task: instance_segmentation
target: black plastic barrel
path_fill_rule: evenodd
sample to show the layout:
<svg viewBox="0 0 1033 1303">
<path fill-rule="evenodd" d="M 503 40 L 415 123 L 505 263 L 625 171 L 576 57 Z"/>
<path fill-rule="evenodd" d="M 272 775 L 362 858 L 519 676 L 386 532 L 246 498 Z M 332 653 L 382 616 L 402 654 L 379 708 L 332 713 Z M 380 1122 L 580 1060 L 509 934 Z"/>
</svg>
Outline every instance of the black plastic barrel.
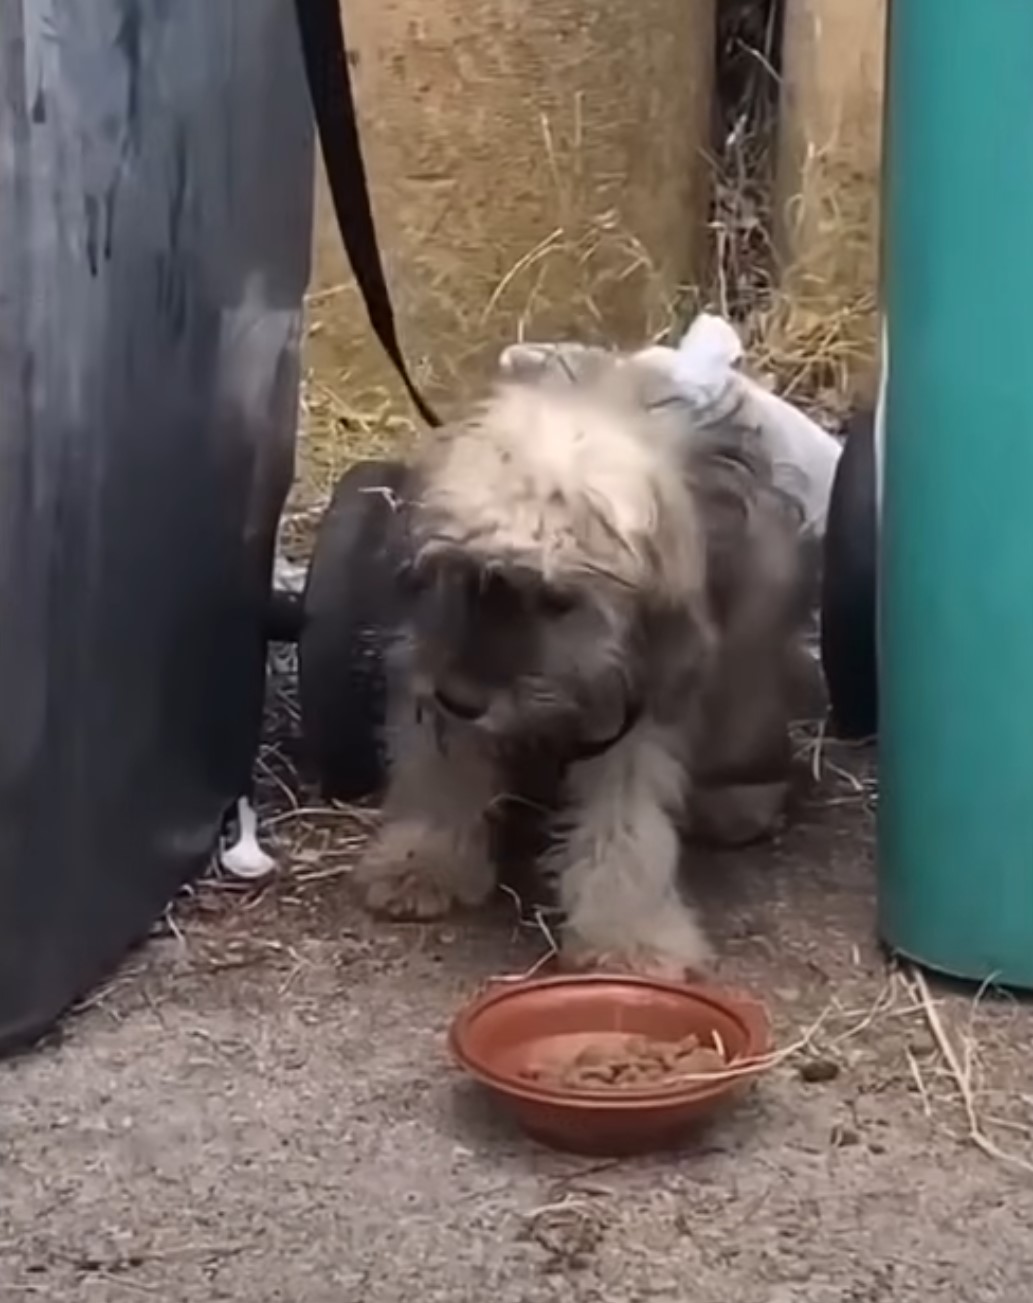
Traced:
<svg viewBox="0 0 1033 1303">
<path fill-rule="evenodd" d="M 247 783 L 259 727 L 264 668 L 263 634 L 276 526 L 292 473 L 299 372 L 300 308 L 309 272 L 313 162 L 311 117 L 293 6 L 280 0 L 0 0 L 0 710 L 0 1049 L 36 1035 L 144 934 L 183 880 L 206 864 L 224 812 Z"/>
</svg>

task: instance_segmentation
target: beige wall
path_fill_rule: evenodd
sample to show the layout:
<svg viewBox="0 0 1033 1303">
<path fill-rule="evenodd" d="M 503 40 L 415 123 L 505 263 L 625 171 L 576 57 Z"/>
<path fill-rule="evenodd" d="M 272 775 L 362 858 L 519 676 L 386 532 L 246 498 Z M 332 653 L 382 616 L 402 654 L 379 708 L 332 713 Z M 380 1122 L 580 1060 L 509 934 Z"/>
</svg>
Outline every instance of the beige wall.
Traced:
<svg viewBox="0 0 1033 1303">
<path fill-rule="evenodd" d="M 785 286 L 799 300 L 827 310 L 862 310 L 876 283 L 886 0 L 786 0 L 776 208 L 776 241 L 783 261 Z M 863 366 L 857 368 L 860 387 L 870 388 L 870 377 Z M 874 341 L 874 314 L 868 313 L 869 343 Z"/>
<path fill-rule="evenodd" d="M 346 22 L 380 237 L 407 354 L 435 397 L 458 392 L 492 365 L 500 345 L 519 335 L 595 337 L 636 342 L 666 324 L 679 288 L 698 272 L 703 249 L 712 76 L 714 0 L 366 0 L 347 0 Z M 359 389 L 391 379 L 370 334 L 342 255 L 322 181 L 318 193 L 315 324 L 311 356 Z"/>
</svg>

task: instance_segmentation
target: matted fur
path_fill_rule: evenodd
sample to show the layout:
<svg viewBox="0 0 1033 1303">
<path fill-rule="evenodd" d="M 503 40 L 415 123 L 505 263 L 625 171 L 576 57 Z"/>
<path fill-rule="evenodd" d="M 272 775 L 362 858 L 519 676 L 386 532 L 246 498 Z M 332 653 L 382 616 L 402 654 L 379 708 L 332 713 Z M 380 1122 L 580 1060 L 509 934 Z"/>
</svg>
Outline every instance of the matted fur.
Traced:
<svg viewBox="0 0 1033 1303">
<path fill-rule="evenodd" d="M 467 420 L 438 437 L 423 462 L 416 531 L 423 554 L 435 546 L 459 546 L 489 562 L 521 562 L 539 571 L 546 583 L 603 576 L 676 602 L 700 592 L 705 576 L 705 556 L 699 529 L 686 488 L 679 449 L 650 428 L 649 412 L 637 402 L 639 386 L 615 369 L 591 385 L 501 384 L 491 398 Z"/>
<path fill-rule="evenodd" d="M 568 960 L 668 973 L 701 968 L 709 953 L 702 931 L 679 889 L 680 833 L 696 777 L 715 790 L 777 772 L 786 738 L 783 663 L 794 630 L 798 520 L 774 488 L 764 454 L 744 436 L 700 435 L 665 377 L 624 357 L 589 352 L 582 367 L 508 378 L 468 418 L 432 436 L 415 467 L 413 500 L 409 507 L 411 619 L 391 658 L 391 772 L 381 833 L 357 872 L 371 908 L 401 917 L 428 917 L 485 899 L 493 887 L 489 814 L 533 756 L 554 767 L 563 781 L 552 846 L 541 862 L 564 908 L 563 944 Z"/>
</svg>

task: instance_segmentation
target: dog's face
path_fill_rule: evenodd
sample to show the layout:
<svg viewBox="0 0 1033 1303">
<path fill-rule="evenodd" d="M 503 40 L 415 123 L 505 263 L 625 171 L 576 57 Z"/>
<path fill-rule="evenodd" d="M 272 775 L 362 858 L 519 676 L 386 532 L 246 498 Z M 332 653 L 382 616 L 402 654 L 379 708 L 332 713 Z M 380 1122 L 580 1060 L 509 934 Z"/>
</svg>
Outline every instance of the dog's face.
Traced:
<svg viewBox="0 0 1033 1303">
<path fill-rule="evenodd" d="M 538 378 L 503 384 L 483 407 L 429 444 L 415 472 L 408 521 L 412 561 L 408 571 L 409 638 L 403 641 L 406 665 L 418 698 L 498 738 L 531 738 L 559 748 L 592 747 L 618 737 L 651 688 L 646 658 L 656 658 L 645 629 L 658 612 L 683 611 L 698 601 L 704 581 L 703 541 L 675 447 L 661 435 L 642 399 L 638 377 L 610 361 L 574 382 Z"/>
<path fill-rule="evenodd" d="M 639 694 L 636 604 L 634 595 L 605 580 L 547 577 L 531 566 L 449 546 L 431 546 L 421 551 L 405 576 L 410 605 L 408 653 L 418 695 L 452 718 L 499 738 L 534 740 L 560 746 L 592 745 L 618 735 Z"/>
</svg>

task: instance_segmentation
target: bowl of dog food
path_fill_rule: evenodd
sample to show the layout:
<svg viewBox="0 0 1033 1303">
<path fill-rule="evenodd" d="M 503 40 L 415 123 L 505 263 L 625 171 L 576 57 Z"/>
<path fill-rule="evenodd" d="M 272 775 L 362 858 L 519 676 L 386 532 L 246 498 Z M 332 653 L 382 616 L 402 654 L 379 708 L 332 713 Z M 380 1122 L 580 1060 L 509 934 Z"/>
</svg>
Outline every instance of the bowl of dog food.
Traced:
<svg viewBox="0 0 1033 1303">
<path fill-rule="evenodd" d="M 528 1136 L 555 1149 L 597 1156 L 617 1157 L 670 1147 L 742 1093 L 772 1061 L 770 1027 L 764 1006 L 746 995 L 703 984 L 683 985 L 640 977 L 591 974 L 492 983 L 455 1016 L 448 1039 L 456 1064 L 504 1103 Z"/>
</svg>

